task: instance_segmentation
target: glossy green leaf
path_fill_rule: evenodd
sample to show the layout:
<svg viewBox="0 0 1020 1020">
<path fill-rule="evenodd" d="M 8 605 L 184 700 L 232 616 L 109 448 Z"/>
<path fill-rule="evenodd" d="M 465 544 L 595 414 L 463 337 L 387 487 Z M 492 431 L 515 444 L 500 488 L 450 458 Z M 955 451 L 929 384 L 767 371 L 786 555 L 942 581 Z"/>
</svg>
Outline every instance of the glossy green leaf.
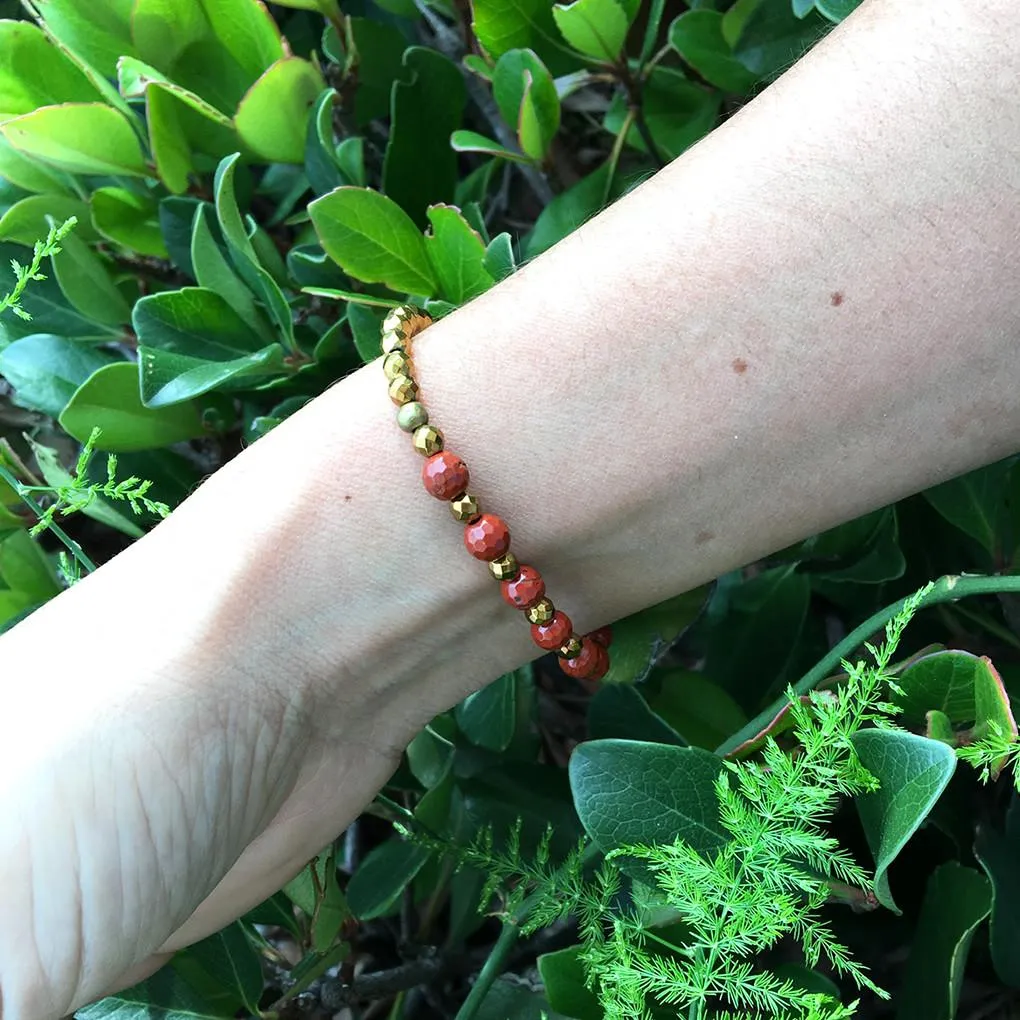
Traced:
<svg viewBox="0 0 1020 1020">
<path fill-rule="evenodd" d="M 317 97 L 309 119 L 305 141 L 304 166 L 308 181 L 316 195 L 323 195 L 344 183 L 357 184 L 362 182 L 346 179 L 341 173 L 336 154 L 336 143 L 332 119 L 337 97 L 337 91 L 328 87 Z"/>
<path fill-rule="evenodd" d="M 351 36 L 355 45 L 355 64 L 357 76 L 357 87 L 354 98 L 354 111 L 356 124 L 361 127 L 378 118 L 389 116 L 391 111 L 391 96 L 393 84 L 405 74 L 403 59 L 406 43 L 402 34 L 396 28 L 367 19 L 355 17 L 350 20 Z"/>
<path fill-rule="evenodd" d="M 33 4 L 45 20 L 46 28 L 107 78 L 114 78 L 117 59 L 121 56 L 134 53 L 131 38 L 131 18 L 135 0 L 105 0 L 101 3 L 84 5 L 80 0 L 33 0 Z"/>
<path fill-rule="evenodd" d="M 676 18 L 670 26 L 668 38 L 671 46 L 684 60 L 708 81 L 727 92 L 742 94 L 751 89 L 757 80 L 757 76 L 737 60 L 722 31 L 723 16 L 719 11 L 707 10 L 689 10 Z"/>
<path fill-rule="evenodd" d="M 617 0 L 575 0 L 570 4 L 557 4 L 553 6 L 553 18 L 564 39 L 579 52 L 599 60 L 614 61 L 619 56 L 624 44 L 629 26 L 625 10 Z"/>
<path fill-rule="evenodd" d="M 167 259 L 168 254 L 159 223 L 158 206 L 154 200 L 119 187 L 102 187 L 93 192 L 91 203 L 92 223 L 99 234 L 116 244 L 141 254 Z"/>
<path fill-rule="evenodd" d="M 257 1015 L 264 982 L 260 959 L 242 924 L 237 920 L 223 929 L 177 954 L 173 960 L 173 967 L 207 1002 L 216 1004 L 229 1011 L 232 1003 L 235 1012 L 239 1005 L 244 1005 L 249 1013 Z"/>
<path fill-rule="evenodd" d="M 102 97 L 81 70 L 46 38 L 45 34 L 31 22 L 0 20 L 0 122 L 44 107 L 65 103 L 89 103 L 99 101 Z"/>
<path fill-rule="evenodd" d="M 745 713 L 727 692 L 703 674 L 683 669 L 657 670 L 654 679 L 655 693 L 649 695 L 649 706 L 689 744 L 711 750 L 719 746 L 728 737 L 742 728 L 748 721 Z"/>
<path fill-rule="evenodd" d="M 604 166 L 584 177 L 579 182 L 553 198 L 539 216 L 525 244 L 525 258 L 532 259 L 560 241 L 601 210 L 605 202 L 607 172 Z"/>
<path fill-rule="evenodd" d="M 588 704 L 588 736 L 590 740 L 619 739 L 686 746 L 686 742 L 672 727 L 650 708 L 646 701 L 634 686 L 622 684 L 609 684 L 601 687 Z"/>
<path fill-rule="evenodd" d="M 338 20 L 342 17 L 338 0 L 274 0 L 278 5 L 285 7 L 319 12 L 329 19 Z"/>
<path fill-rule="evenodd" d="M 551 74 L 533 50 L 515 49 L 507 52 L 500 57 L 493 72 L 493 95 L 506 123 L 516 129 L 521 148 L 531 159 L 540 160 L 545 156 L 559 127 L 560 119 L 560 102 Z"/>
<path fill-rule="evenodd" d="M 131 312 L 129 304 L 114 284 L 107 264 L 73 231 L 62 240 L 61 251 L 50 258 L 56 279 L 69 303 L 85 316 L 98 322 L 114 326 L 120 326 L 130 321 Z M 56 220 L 50 217 L 50 222 L 56 224 Z"/>
<path fill-rule="evenodd" d="M 279 28 L 266 7 L 260 0 L 200 0 L 213 36 L 253 81 L 272 65 L 286 55 Z"/>
<path fill-rule="evenodd" d="M 472 152 L 504 159 L 520 163 L 528 163 L 532 161 L 526 155 L 506 148 L 499 143 L 476 132 L 468 130 L 456 130 L 451 136 L 450 143 L 453 150 L 459 152 Z"/>
<path fill-rule="evenodd" d="M 84 174 L 144 176 L 149 172 L 137 137 L 124 115 L 101 103 L 83 103 L 48 106 L 10 120 L 0 126 L 0 133 L 17 150 L 65 171 Z"/>
<path fill-rule="evenodd" d="M 364 305 L 350 304 L 347 311 L 347 321 L 355 343 L 355 347 L 363 363 L 369 363 L 382 356 L 381 341 L 381 324 L 383 316 L 381 311 Z"/>
<path fill-rule="evenodd" d="M 834 23 L 838 23 L 850 15 L 860 4 L 862 0 L 816 0 L 815 5 L 818 11 Z"/>
<path fill-rule="evenodd" d="M 301 929 L 296 920 L 292 903 L 289 897 L 282 891 L 273 895 L 243 916 L 242 921 L 252 925 L 259 924 L 276 927 L 282 927 L 298 938 L 301 934 Z"/>
<path fill-rule="evenodd" d="M 789 0 L 761 0 L 748 15 L 733 46 L 734 55 L 749 71 L 762 78 L 774 78 L 791 66 L 813 46 L 833 26 L 816 11 L 801 19 L 794 14 Z"/>
<path fill-rule="evenodd" d="M 533 47 L 537 39 L 555 37 L 555 30 L 550 6 L 542 0 L 474 0 L 472 7 L 473 18 L 472 29 L 478 41 L 494 61 L 509 49 Z"/>
<path fill-rule="evenodd" d="M 502 232 L 492 239 L 486 247 L 483 264 L 485 269 L 497 283 L 510 276 L 517 269 L 512 240 L 508 232 Z"/>
<path fill-rule="evenodd" d="M 474 745 L 494 751 L 504 751 L 510 744 L 514 735 L 517 715 L 515 674 L 511 672 L 503 675 L 489 685 L 470 695 L 456 707 L 455 716 L 459 728 Z"/>
<path fill-rule="evenodd" d="M 200 413 L 195 404 L 179 403 L 169 407 L 153 408 L 143 405 L 139 390 L 139 375 L 137 366 L 129 362 L 119 362 L 102 367 L 86 380 L 74 394 L 60 416 L 60 427 L 82 443 L 87 440 L 93 428 L 98 426 L 103 430 L 97 448 L 112 452 L 125 452 L 157 448 L 204 435 Z"/>
<path fill-rule="evenodd" d="M 367 283 L 383 283 L 394 291 L 429 296 L 434 293 L 436 285 L 424 238 L 408 215 L 391 199 L 370 189 L 343 187 L 309 204 L 309 213 L 323 248 L 348 275 Z"/>
<path fill-rule="evenodd" d="M 6 620 L 15 613 L 27 608 L 47 601 L 61 591 L 52 568 L 42 548 L 22 529 L 6 536 L 0 543 L 0 578 L 3 582 L 0 588 L 0 619 Z"/>
<path fill-rule="evenodd" d="M 587 833 L 604 850 L 641 843 L 673 842 L 679 836 L 700 853 L 709 854 L 719 849 L 727 839 L 719 821 L 714 783 L 722 768 L 722 760 L 703 750 L 624 740 L 601 740 L 579 744 L 569 762 L 569 775 L 575 806 Z"/>
<path fill-rule="evenodd" d="M 952 1020 L 956 1017 L 968 954 L 975 931 L 988 915 L 991 908 L 991 891 L 987 879 L 978 872 L 953 861 L 939 866 L 929 879 L 898 1003 L 897 1020 Z"/>
<path fill-rule="evenodd" d="M 558 1012 L 578 1020 L 603 1020 L 604 1012 L 598 998 L 586 985 L 587 974 L 581 958 L 583 947 L 579 945 L 540 955 L 537 960 L 537 966 L 549 1005 Z"/>
<path fill-rule="evenodd" d="M 956 757 L 952 749 L 942 742 L 900 731 L 871 729 L 858 732 L 853 739 L 854 746 L 863 765 L 879 780 L 880 790 L 856 798 L 856 803 L 875 862 L 874 892 L 879 902 L 896 913 L 900 912 L 892 896 L 888 876 L 888 869 L 910 838 L 925 821 L 955 771 Z"/>
<path fill-rule="evenodd" d="M 364 159 L 364 140 L 359 136 L 344 139 L 336 148 L 336 159 L 341 172 L 348 183 L 361 187 L 365 186 L 366 180 L 366 175 Z"/>
<path fill-rule="evenodd" d="M 161 68 L 172 68 L 182 54 L 189 48 L 209 36 L 209 26 L 199 0 L 135 0 L 131 21 L 132 38 L 138 57 L 143 61 Z"/>
<path fill-rule="evenodd" d="M 706 588 L 697 588 L 613 623 L 613 642 L 610 668 L 603 680 L 603 684 L 618 683 L 636 684 L 646 677 L 656 660 L 698 616 L 704 605 L 707 592 Z"/>
<path fill-rule="evenodd" d="M 333 946 L 344 922 L 352 915 L 345 896 L 339 886 L 335 849 L 331 846 L 322 852 L 303 869 L 301 873 L 285 886 L 285 893 L 308 916 L 313 951 L 324 954 Z"/>
<path fill-rule="evenodd" d="M 943 518 L 978 542 L 990 555 L 994 556 L 1011 551 L 1001 549 L 1006 533 L 1006 524 L 1011 514 L 1009 495 L 1009 477 L 1013 462 L 1011 458 L 962 475 L 925 491 L 923 496 Z"/>
<path fill-rule="evenodd" d="M 383 191 L 404 210 L 419 227 L 425 226 L 427 206 L 452 201 L 457 181 L 457 158 L 448 141 L 451 134 L 460 127 L 467 96 L 462 76 L 454 63 L 442 54 L 423 47 L 410 47 L 402 56 L 410 80 L 400 81 L 393 88 L 391 129 L 383 166 Z"/>
<path fill-rule="evenodd" d="M 468 224 L 459 210 L 453 206 L 437 205 L 429 208 L 428 217 L 431 229 L 425 238 L 426 249 L 438 283 L 438 293 L 455 305 L 461 305 L 489 289 L 495 282 L 485 267 L 485 247 L 481 238 Z"/>
<path fill-rule="evenodd" d="M 1012 988 L 1020 988 L 1020 810 L 1016 798 L 1007 815 L 1005 831 L 1000 831 L 987 824 L 978 825 L 974 847 L 974 853 L 992 885 L 992 902 L 989 935 L 991 957 L 998 978 Z"/>
<path fill-rule="evenodd" d="M 61 223 L 74 216 L 78 222 L 71 236 L 92 240 L 98 238 L 89 221 L 89 206 L 81 199 L 59 194 L 40 194 L 24 198 L 10 206 L 0 217 L 0 241 L 14 242 L 31 248 L 37 240 L 45 237 L 49 229 L 48 216 Z"/>
<path fill-rule="evenodd" d="M 70 195 L 73 189 L 68 175 L 17 151 L 0 135 L 0 176 L 12 184 L 29 192 Z"/>
<path fill-rule="evenodd" d="M 76 1020 L 223 1020 L 223 1012 L 206 1002 L 174 967 L 165 967 L 147 980 L 78 1010 L 75 1015 Z"/>
<path fill-rule="evenodd" d="M 239 136 L 253 153 L 268 162 L 303 163 L 310 108 L 324 87 L 321 75 L 312 63 L 294 56 L 283 58 L 271 66 L 256 82 L 242 100 L 235 115 L 235 123 Z"/>
<path fill-rule="evenodd" d="M 427 790 L 439 785 L 449 773 L 455 750 L 454 745 L 430 726 L 426 726 L 409 744 L 406 751 L 409 767 L 413 775 Z"/>
<path fill-rule="evenodd" d="M 404 889 L 414 878 L 429 859 L 430 851 L 396 838 L 392 838 L 371 850 L 361 862 L 347 886 L 347 900 L 353 914 L 363 921 L 386 915 L 398 900 Z"/>
<path fill-rule="evenodd" d="M 13 402 L 17 405 L 40 411 L 55 418 L 59 416 L 79 386 L 95 371 L 112 362 L 111 356 L 91 346 L 50 334 L 33 334 L 16 341 L 0 351 L 0 373 L 14 388 Z"/>
<path fill-rule="evenodd" d="M 261 382 L 282 374 L 284 370 L 283 349 L 278 343 L 244 356 L 219 360 L 212 360 L 180 354 L 165 350 L 154 350 L 140 346 L 138 350 L 142 397 L 147 407 L 163 407 L 193 398 L 214 389 L 246 383 Z"/>
</svg>

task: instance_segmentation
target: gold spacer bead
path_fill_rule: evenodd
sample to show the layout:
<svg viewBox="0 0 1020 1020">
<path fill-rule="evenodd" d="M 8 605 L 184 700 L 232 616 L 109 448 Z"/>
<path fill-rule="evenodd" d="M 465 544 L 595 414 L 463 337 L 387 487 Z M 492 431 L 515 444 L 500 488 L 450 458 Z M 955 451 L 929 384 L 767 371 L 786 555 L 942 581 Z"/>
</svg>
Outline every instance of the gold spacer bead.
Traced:
<svg viewBox="0 0 1020 1020">
<path fill-rule="evenodd" d="M 555 608 L 551 600 L 547 598 L 543 598 L 530 608 L 526 610 L 526 617 L 531 624 L 545 624 L 551 621 L 555 612 Z"/>
<path fill-rule="evenodd" d="M 406 404 L 414 399 L 418 391 L 417 383 L 409 376 L 406 375 L 397 376 L 390 382 L 388 390 L 391 400 L 398 405 Z"/>
<path fill-rule="evenodd" d="M 426 424 L 416 429 L 413 435 L 413 446 L 421 455 L 430 456 L 443 449 L 443 437 L 441 431 L 432 425 Z"/>
<path fill-rule="evenodd" d="M 562 645 L 558 651 L 558 656 L 568 659 L 576 657 L 580 652 L 582 648 L 582 639 L 573 633 L 570 638 Z"/>
<path fill-rule="evenodd" d="M 398 349 L 390 352 L 383 358 L 383 369 L 385 377 L 390 380 L 402 375 L 407 376 L 412 376 L 412 365 L 411 360 L 403 350 Z"/>
<path fill-rule="evenodd" d="M 495 560 L 489 562 L 489 568 L 495 579 L 502 581 L 507 580 L 511 580 L 516 577 L 520 570 L 518 561 L 516 557 L 513 553 L 508 553 L 503 556 Z"/>
<path fill-rule="evenodd" d="M 428 423 L 428 413 L 423 404 L 418 401 L 412 401 L 402 405 L 397 412 L 397 423 L 399 428 L 405 432 L 412 433 L 420 427 Z"/>
<path fill-rule="evenodd" d="M 479 503 L 476 497 L 466 492 L 451 500 L 449 505 L 452 513 L 455 519 L 461 522 L 469 522 L 479 514 L 480 510 Z M 490 561 L 490 569 L 492 569 L 492 564 Z"/>
</svg>

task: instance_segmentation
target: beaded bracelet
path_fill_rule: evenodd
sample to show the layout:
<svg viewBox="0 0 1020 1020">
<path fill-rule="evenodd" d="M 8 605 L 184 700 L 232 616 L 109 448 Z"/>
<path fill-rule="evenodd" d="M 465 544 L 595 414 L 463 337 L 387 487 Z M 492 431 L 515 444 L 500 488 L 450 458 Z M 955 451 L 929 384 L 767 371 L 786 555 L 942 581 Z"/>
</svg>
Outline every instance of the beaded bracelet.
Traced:
<svg viewBox="0 0 1020 1020">
<path fill-rule="evenodd" d="M 397 407 L 397 425 L 405 432 L 412 434 L 414 448 L 426 458 L 422 472 L 423 485 L 430 494 L 448 503 L 455 519 L 465 524 L 464 543 L 473 557 L 487 562 L 492 576 L 501 583 L 502 596 L 510 605 L 523 611 L 531 626 L 532 639 L 543 650 L 557 652 L 562 669 L 572 677 L 600 681 L 609 669 L 610 626 L 578 637 L 567 614 L 557 610 L 545 593 L 545 583 L 537 569 L 520 563 L 510 550 L 510 532 L 505 522 L 496 515 L 482 512 L 477 498 L 468 491 L 469 471 L 462 459 L 444 449 L 443 433 L 429 422 L 428 412 L 419 400 L 412 359 L 412 339 L 433 322 L 430 315 L 409 304 L 393 309 L 385 318 L 382 327 L 383 370 L 389 383 L 389 395 Z"/>
</svg>

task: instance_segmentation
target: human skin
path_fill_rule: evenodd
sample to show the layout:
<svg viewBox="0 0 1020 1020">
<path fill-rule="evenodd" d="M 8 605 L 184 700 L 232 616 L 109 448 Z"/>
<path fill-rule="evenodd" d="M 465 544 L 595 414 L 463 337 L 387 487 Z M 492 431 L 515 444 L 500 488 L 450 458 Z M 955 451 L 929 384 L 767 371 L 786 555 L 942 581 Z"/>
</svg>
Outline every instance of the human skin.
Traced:
<svg viewBox="0 0 1020 1020">
<path fill-rule="evenodd" d="M 679 160 L 512 278 L 425 332 L 415 348 L 423 396 L 448 443 L 472 468 L 472 492 L 510 524 L 517 556 L 542 570 L 551 596 L 583 633 L 807 536 L 1020 448 L 1020 166 L 1015 158 L 1020 139 L 1020 46 L 1007 0 L 968 5 L 952 0 L 870 0 L 787 74 Z M 486 569 L 464 551 L 456 522 L 420 485 L 420 459 L 396 425 L 377 364 L 350 375 L 217 473 L 151 534 L 0 638 L 0 717 L 7 723 L 0 747 L 0 1004 L 3 1020 L 49 1020 L 151 971 L 171 951 L 211 933 L 277 889 L 356 816 L 391 773 L 407 740 L 436 713 L 536 654 L 525 622 L 501 600 Z"/>
</svg>

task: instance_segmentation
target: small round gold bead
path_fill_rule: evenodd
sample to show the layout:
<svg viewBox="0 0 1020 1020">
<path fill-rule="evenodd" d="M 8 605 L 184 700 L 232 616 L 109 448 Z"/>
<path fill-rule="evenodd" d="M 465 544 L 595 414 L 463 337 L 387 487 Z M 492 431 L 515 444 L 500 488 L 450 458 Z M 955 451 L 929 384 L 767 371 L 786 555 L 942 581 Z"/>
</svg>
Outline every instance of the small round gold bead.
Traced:
<svg viewBox="0 0 1020 1020">
<path fill-rule="evenodd" d="M 502 581 L 505 580 L 511 580 L 516 577 L 520 570 L 518 561 L 516 557 L 513 553 L 508 553 L 503 556 L 495 560 L 489 562 L 489 568 L 495 579 Z"/>
<path fill-rule="evenodd" d="M 431 317 L 415 306 L 405 305 L 391 310 L 384 319 L 382 326 L 382 348 L 385 353 L 401 348 L 410 353 L 411 339 L 430 325 L 432 321 Z"/>
<path fill-rule="evenodd" d="M 430 456 L 443 449 L 443 436 L 439 429 L 431 425 L 425 424 L 416 429 L 413 435 L 413 446 L 421 455 Z"/>
<path fill-rule="evenodd" d="M 479 502 L 474 496 L 466 492 L 451 500 L 449 504 L 452 513 L 455 519 L 461 522 L 469 522 L 478 515 L 480 511 Z M 490 570 L 492 565 L 490 562 Z"/>
<path fill-rule="evenodd" d="M 403 350 L 396 349 L 390 352 L 383 358 L 383 369 L 385 377 L 390 380 L 402 375 L 411 377 L 412 373 L 411 360 Z"/>
<path fill-rule="evenodd" d="M 423 404 L 418 401 L 412 401 L 402 405 L 397 412 L 397 423 L 399 428 L 405 432 L 412 433 L 420 427 L 428 423 L 428 413 Z"/>
<path fill-rule="evenodd" d="M 417 383 L 410 376 L 400 375 L 391 380 L 388 390 L 391 400 L 398 405 L 406 404 L 414 399 L 418 391 Z"/>
<path fill-rule="evenodd" d="M 381 337 L 381 344 L 384 354 L 388 354 L 400 352 L 407 355 L 410 342 L 410 338 L 405 336 L 403 333 L 395 330 L 383 330 Z"/>
<path fill-rule="evenodd" d="M 576 657 L 580 652 L 582 648 L 582 640 L 577 634 L 572 634 L 570 638 L 562 645 L 558 651 L 558 656 L 568 659 Z"/>
<path fill-rule="evenodd" d="M 555 609 L 551 600 L 547 598 L 542 598 L 533 606 L 526 610 L 526 616 L 529 622 L 533 624 L 545 624 L 551 621 L 555 612 Z"/>
</svg>

